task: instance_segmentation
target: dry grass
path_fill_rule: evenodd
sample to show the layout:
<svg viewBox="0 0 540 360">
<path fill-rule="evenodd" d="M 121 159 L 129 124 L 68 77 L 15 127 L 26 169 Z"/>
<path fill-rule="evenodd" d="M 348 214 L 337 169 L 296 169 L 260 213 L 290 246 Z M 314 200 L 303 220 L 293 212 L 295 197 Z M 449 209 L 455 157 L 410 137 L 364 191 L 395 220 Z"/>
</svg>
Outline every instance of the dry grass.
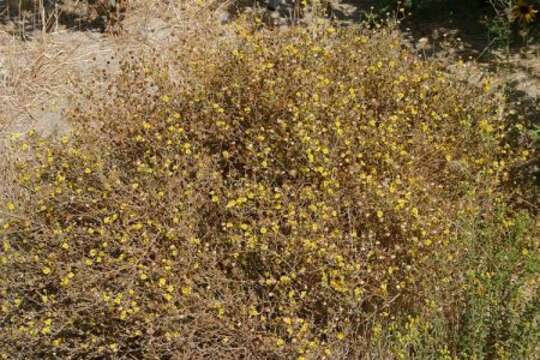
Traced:
<svg viewBox="0 0 540 360">
<path fill-rule="evenodd" d="M 96 70 L 106 69 L 113 73 L 117 68 L 118 60 L 110 64 L 111 57 L 121 58 L 133 53 L 141 54 L 147 52 L 161 53 L 164 59 L 169 55 L 172 45 L 189 44 L 196 48 L 197 41 L 208 44 L 216 41 L 219 32 L 223 32 L 224 28 L 217 28 L 214 13 L 215 6 L 206 4 L 198 6 L 193 2 L 164 2 L 156 5 L 143 1 L 139 2 L 133 1 L 131 11 L 125 21 L 125 32 L 117 36 L 108 36 L 99 34 L 64 30 L 44 35 L 40 33 L 35 34 L 31 41 L 22 41 L 15 35 L 11 35 L 7 32 L 0 32 L 1 39 L 0 51 L 2 63 L 2 71 L 7 75 L 0 85 L 0 98 L 5 106 L 5 117 L 20 122 L 30 119 L 36 120 L 40 117 L 34 113 L 43 108 L 47 111 L 57 112 L 56 106 L 62 107 L 63 99 L 77 94 L 74 85 L 85 81 L 90 85 Z M 4 122 L 3 127 L 9 126 Z"/>
<path fill-rule="evenodd" d="M 157 54 L 165 65 L 174 53 L 182 51 L 191 52 L 198 42 L 208 44 L 214 42 L 223 29 L 217 28 L 214 13 L 216 6 L 208 3 L 197 5 L 193 2 L 180 1 L 152 3 L 145 1 L 133 1 L 124 23 L 124 32 L 116 36 L 63 29 L 50 33 L 35 32 L 30 34 L 30 41 L 24 41 L 16 34 L 10 33 L 10 27 L 0 31 L 0 100 L 3 112 L 0 116 L 0 148 L 6 155 L 9 151 L 5 144 L 13 133 L 23 133 L 32 128 L 45 135 L 65 133 L 71 127 L 63 114 L 69 108 L 76 102 L 84 106 L 84 99 L 80 97 L 81 90 L 92 89 L 105 95 L 110 78 L 117 71 L 120 59 L 136 54 Z M 12 193 L 10 171 L 2 171 L 4 178 L 0 183 L 0 197 L 4 198 Z M 5 155 L 0 164 L 3 169 L 10 166 L 12 162 Z M 186 76 L 181 73 L 181 67 L 177 66 L 178 80 Z"/>
<path fill-rule="evenodd" d="M 4 154 L 10 154 L 5 144 L 14 133 L 23 133 L 34 127 L 44 135 L 60 134 L 68 131 L 69 125 L 63 116 L 64 109 L 69 106 L 70 99 L 76 96 L 76 89 L 73 84 L 80 83 L 85 76 L 90 77 L 96 67 L 95 57 L 109 57 L 113 50 L 106 47 L 100 47 L 100 42 L 81 34 L 56 33 L 49 35 L 42 39 L 28 42 L 23 42 L 6 34 L 1 34 L 2 38 L 0 49 L 6 78 L 0 85 L 0 100 L 3 105 L 3 113 L 0 122 L 0 146 Z M 6 177 L 0 184 L 0 188 L 9 187 L 10 179 Z M 2 160 L 2 168 L 10 165 L 9 159 L 5 155 Z M 2 197 L 7 195 L 12 191 L 0 190 Z M 5 176 L 11 172 L 4 172 Z"/>
</svg>

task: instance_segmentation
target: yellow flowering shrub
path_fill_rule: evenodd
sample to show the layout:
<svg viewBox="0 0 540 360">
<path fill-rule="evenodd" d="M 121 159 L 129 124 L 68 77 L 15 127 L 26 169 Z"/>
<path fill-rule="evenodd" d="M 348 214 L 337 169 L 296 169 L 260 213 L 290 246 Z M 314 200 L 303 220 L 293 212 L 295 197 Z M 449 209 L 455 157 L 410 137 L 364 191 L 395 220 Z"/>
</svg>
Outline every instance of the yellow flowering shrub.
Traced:
<svg viewBox="0 0 540 360">
<path fill-rule="evenodd" d="M 196 56 L 188 64 L 193 77 L 179 83 L 170 79 L 166 70 L 149 61 L 126 61 L 107 102 L 72 114 L 76 129 L 71 136 L 52 141 L 30 133 L 20 142 L 34 154 L 19 164 L 20 184 L 30 195 L 0 212 L 2 248 L 0 252 L 1 354 L 10 358 L 179 358 L 350 359 L 372 354 L 387 327 L 422 311 L 435 286 L 462 255 L 456 245 L 462 231 L 459 218 L 477 216 L 505 200 L 500 189 L 507 181 L 513 150 L 502 145 L 505 129 L 497 98 L 442 71 L 436 64 L 416 58 L 391 28 L 375 31 L 327 28 L 295 28 L 280 34 L 239 24 L 236 45 L 223 45 L 217 57 Z"/>
</svg>

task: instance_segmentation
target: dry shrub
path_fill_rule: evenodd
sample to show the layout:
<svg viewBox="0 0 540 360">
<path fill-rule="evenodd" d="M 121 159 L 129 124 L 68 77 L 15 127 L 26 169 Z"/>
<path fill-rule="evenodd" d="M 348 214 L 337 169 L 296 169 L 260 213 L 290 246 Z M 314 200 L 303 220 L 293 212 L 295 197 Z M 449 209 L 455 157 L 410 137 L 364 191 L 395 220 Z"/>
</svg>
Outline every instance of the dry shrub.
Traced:
<svg viewBox="0 0 540 360">
<path fill-rule="evenodd" d="M 512 163 L 512 150 L 500 145 L 505 132 L 497 99 L 484 90 L 456 80 L 428 61 L 421 61 L 403 47 L 399 35 L 388 28 L 376 32 L 327 28 L 292 29 L 286 32 L 255 31 L 257 24 L 237 26 L 238 46 L 222 46 L 219 58 L 202 54 L 189 63 L 193 78 L 176 85 L 165 70 L 148 61 L 127 61 L 107 103 L 72 115 L 79 128 L 72 136 L 53 141 L 31 134 L 17 146 L 33 151 L 33 157 L 19 165 L 20 183 L 31 195 L 28 201 L 7 204 L 8 215 L 3 217 L 0 290 L 2 301 L 0 350 L 5 357 L 40 358 L 265 358 L 338 358 L 390 357 L 391 348 L 379 349 L 381 329 L 421 310 L 455 258 L 455 244 L 461 232 L 457 220 L 469 214 L 483 214 L 505 198 L 499 190 Z"/>
</svg>

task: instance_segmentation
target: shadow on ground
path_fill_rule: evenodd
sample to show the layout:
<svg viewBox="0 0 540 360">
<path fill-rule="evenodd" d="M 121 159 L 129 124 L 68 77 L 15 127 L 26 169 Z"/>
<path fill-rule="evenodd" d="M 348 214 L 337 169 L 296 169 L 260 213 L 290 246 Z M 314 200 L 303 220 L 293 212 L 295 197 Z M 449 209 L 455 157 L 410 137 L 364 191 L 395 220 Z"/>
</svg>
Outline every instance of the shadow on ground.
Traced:
<svg viewBox="0 0 540 360">
<path fill-rule="evenodd" d="M 42 9 L 38 8 L 37 1 L 27 4 L 25 8 L 15 9 L 9 7 L 7 1 L 0 1 L 0 24 L 13 35 L 18 35 L 25 40 L 31 39 L 34 32 L 38 30 L 52 31 L 60 27 L 66 29 L 81 31 L 95 31 L 104 32 L 107 28 L 107 17 L 103 15 L 99 15 L 94 12 L 90 11 L 91 6 L 83 2 L 72 0 L 63 1 L 58 3 L 57 7 L 52 6 L 53 1 L 43 2 L 47 5 Z"/>
</svg>

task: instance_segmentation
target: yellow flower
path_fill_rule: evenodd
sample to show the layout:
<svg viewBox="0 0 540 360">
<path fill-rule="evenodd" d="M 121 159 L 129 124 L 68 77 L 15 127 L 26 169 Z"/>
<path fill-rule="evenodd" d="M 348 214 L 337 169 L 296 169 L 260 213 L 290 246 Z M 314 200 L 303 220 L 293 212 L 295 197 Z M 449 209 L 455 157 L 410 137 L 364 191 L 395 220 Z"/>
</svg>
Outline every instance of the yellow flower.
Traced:
<svg viewBox="0 0 540 360">
<path fill-rule="evenodd" d="M 51 269 L 48 267 L 44 267 L 42 270 L 42 272 L 46 275 L 47 275 L 51 273 Z"/>
<path fill-rule="evenodd" d="M 47 319 L 44 321 L 45 327 L 42 328 L 41 333 L 44 335 L 50 334 L 51 330 L 52 319 Z"/>
<path fill-rule="evenodd" d="M 487 133 L 490 133 L 494 131 L 494 127 L 489 123 L 490 122 L 486 120 L 482 120 L 479 122 L 479 126 L 481 130 Z"/>
<path fill-rule="evenodd" d="M 518 0 L 516 4 L 512 9 L 512 17 L 514 21 L 518 21 L 521 23 L 531 23 L 535 19 L 536 13 L 539 11 L 535 9 L 533 5 L 528 4 L 523 0 Z"/>
<path fill-rule="evenodd" d="M 188 296 L 192 293 L 192 288 L 189 286 L 185 286 L 184 288 L 183 286 L 181 290 L 183 295 Z"/>
<path fill-rule="evenodd" d="M 137 223 L 132 225 L 132 229 L 137 230 L 139 230 L 143 228 L 143 224 L 141 223 Z"/>
</svg>

